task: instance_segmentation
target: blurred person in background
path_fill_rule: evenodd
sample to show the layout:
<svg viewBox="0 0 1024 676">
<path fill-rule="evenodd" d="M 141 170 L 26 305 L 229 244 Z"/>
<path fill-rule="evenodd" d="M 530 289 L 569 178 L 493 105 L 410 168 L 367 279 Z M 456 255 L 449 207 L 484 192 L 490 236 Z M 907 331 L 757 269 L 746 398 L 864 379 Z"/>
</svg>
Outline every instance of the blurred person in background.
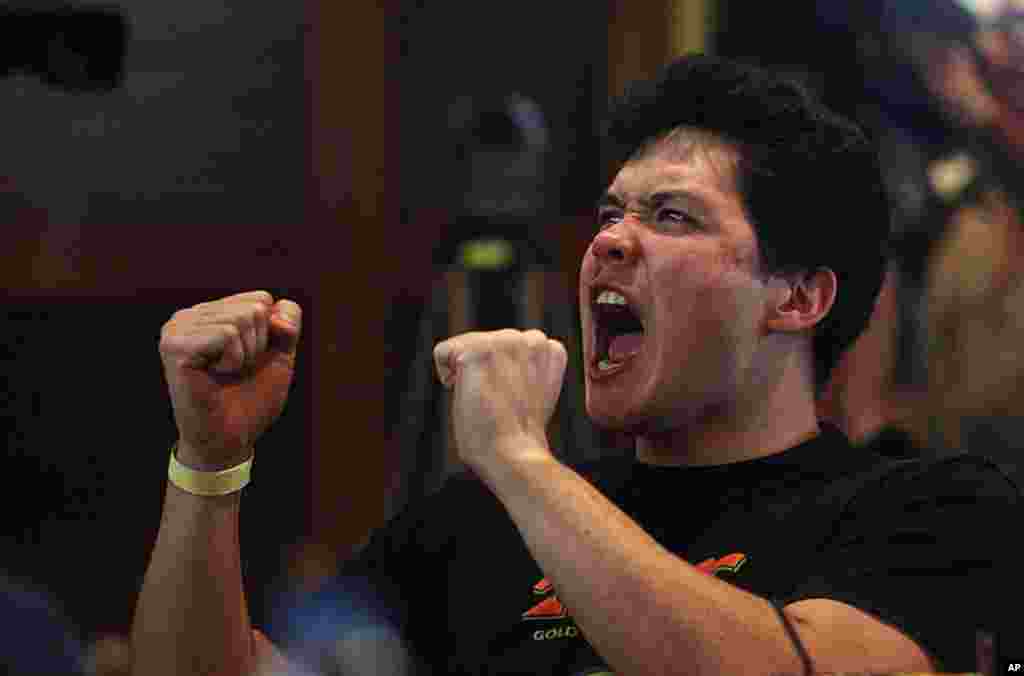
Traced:
<svg viewBox="0 0 1024 676">
<path fill-rule="evenodd" d="M 979 25 L 968 41 L 928 49 L 922 75 L 954 130 L 942 155 L 928 164 L 927 181 L 939 205 L 919 229 L 935 233 L 924 254 L 923 315 L 925 320 L 927 389 L 923 418 L 916 421 L 916 429 L 930 429 L 946 446 L 955 447 L 970 442 L 972 429 L 980 425 L 1000 428 L 1007 444 L 1024 447 L 1024 428 L 1015 419 L 1024 415 L 1024 234 L 1021 224 L 1024 159 L 1024 5 L 1007 1 L 990 3 L 989 13 L 979 15 Z M 921 253 L 908 243 L 904 249 L 904 260 Z"/>
<path fill-rule="evenodd" d="M 337 673 L 355 651 L 382 656 L 362 664 L 362 673 L 509 674 L 618 674 L 968 671 L 975 665 L 976 582 L 991 574 L 1003 544 L 996 533 L 976 528 L 1015 507 L 1019 494 L 988 462 L 972 456 L 891 458 L 852 448 L 841 432 L 817 417 L 815 399 L 840 354 L 864 329 L 882 281 L 889 212 L 873 147 L 855 125 L 824 108 L 800 86 L 765 70 L 711 57 L 689 56 L 630 88 L 614 108 L 606 131 L 619 169 L 598 204 L 594 238 L 579 269 L 588 415 L 600 425 L 634 435 L 636 452 L 569 468 L 550 453 L 545 432 L 565 376 L 566 350 L 539 331 L 473 332 L 438 343 L 434 353 L 437 375 L 452 392 L 452 417 L 459 456 L 472 470 L 379 529 L 316 603 L 294 613 L 295 624 L 277 633 L 307 669 Z M 146 674 L 249 673 L 267 656 L 284 659 L 248 620 L 238 543 L 239 492 L 247 482 L 256 440 L 281 413 L 292 380 L 302 311 L 296 304 L 257 290 L 180 310 L 163 326 L 160 351 L 180 435 L 171 456 L 163 519 L 137 607 L 132 636 L 137 669 Z M 936 598 L 956 610 L 936 614 Z"/>
<path fill-rule="evenodd" d="M 836 395 L 838 419 L 870 450 L 896 456 L 921 452 L 943 455 L 965 448 L 993 459 L 1019 484 L 1024 474 L 1024 362 L 1024 231 L 1021 220 L 1024 160 L 1024 3 L 1004 1 L 976 2 L 943 0 L 928 2 L 882 2 L 879 22 L 863 27 L 865 70 L 877 93 L 886 181 L 894 201 L 896 224 L 886 301 L 876 309 L 872 338 L 848 353 Z M 1007 537 L 998 567 L 974 590 L 989 603 L 979 619 L 978 669 L 986 674 L 1007 672 L 1008 665 L 1024 661 L 1024 637 L 1018 612 L 1024 600 L 1024 586 L 1017 582 L 1022 546 L 1011 534 L 1022 516 L 1019 509 L 975 526 L 997 530 Z M 894 72 L 903 72 L 907 85 L 896 91 Z"/>
<path fill-rule="evenodd" d="M 0 619 L 4 629 L 5 638 L 0 654 L 0 673 L 12 676 L 41 676 L 45 675 L 80 676 L 95 673 L 87 670 L 86 652 L 82 641 L 57 603 L 44 591 L 6 576 L 0 576 Z"/>
</svg>

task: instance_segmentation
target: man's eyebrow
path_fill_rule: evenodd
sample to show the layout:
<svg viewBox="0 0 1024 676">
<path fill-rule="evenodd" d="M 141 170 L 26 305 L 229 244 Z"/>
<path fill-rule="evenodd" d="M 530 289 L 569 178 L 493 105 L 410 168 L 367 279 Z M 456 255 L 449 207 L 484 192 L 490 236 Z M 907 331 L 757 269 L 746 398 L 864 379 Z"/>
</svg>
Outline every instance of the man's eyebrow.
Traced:
<svg viewBox="0 0 1024 676">
<path fill-rule="evenodd" d="M 637 200 L 641 205 L 647 208 L 652 208 L 676 199 L 689 200 L 695 202 L 699 205 L 704 206 L 705 202 L 700 195 L 690 191 L 680 190 L 668 190 L 654 193 L 648 198 L 639 197 Z M 619 208 L 625 208 L 625 203 L 623 199 L 616 194 L 608 192 L 599 197 L 595 205 L 598 210 L 603 207 L 612 206 Z"/>
<path fill-rule="evenodd" d="M 650 206 L 655 207 L 666 202 L 678 199 L 695 202 L 699 205 L 704 206 L 706 201 L 698 194 L 691 191 L 679 190 L 671 190 L 669 191 L 660 191 L 652 194 L 646 202 Z"/>
</svg>

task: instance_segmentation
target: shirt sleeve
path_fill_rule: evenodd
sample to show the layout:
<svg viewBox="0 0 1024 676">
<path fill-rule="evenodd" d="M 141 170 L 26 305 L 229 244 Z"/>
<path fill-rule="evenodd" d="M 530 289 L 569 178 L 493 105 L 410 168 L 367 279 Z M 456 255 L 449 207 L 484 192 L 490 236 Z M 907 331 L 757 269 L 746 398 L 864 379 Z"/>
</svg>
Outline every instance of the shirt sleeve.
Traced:
<svg viewBox="0 0 1024 676">
<path fill-rule="evenodd" d="M 1019 524 L 1021 508 L 1018 489 L 994 464 L 978 456 L 963 454 L 953 457 L 905 463 L 863 489 L 849 502 L 815 562 L 815 570 L 791 593 L 774 600 L 781 605 L 818 597 L 842 602 L 869 613 L 912 638 L 935 661 L 939 672 L 975 671 L 975 632 L 993 623 L 1004 585 L 1016 585 L 1003 535 L 1007 529 L 1001 524 Z"/>
</svg>

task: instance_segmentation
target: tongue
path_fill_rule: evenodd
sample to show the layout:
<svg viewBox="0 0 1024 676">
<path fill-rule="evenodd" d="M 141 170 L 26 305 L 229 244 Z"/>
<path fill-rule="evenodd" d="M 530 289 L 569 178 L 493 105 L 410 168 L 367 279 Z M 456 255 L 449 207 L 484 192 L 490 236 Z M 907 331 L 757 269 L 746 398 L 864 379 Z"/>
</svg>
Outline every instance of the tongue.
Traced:
<svg viewBox="0 0 1024 676">
<path fill-rule="evenodd" d="M 640 350 L 643 342 L 644 332 L 634 332 L 632 333 L 618 334 L 611 339 L 609 346 L 608 354 L 611 361 L 622 361 L 637 354 Z"/>
</svg>

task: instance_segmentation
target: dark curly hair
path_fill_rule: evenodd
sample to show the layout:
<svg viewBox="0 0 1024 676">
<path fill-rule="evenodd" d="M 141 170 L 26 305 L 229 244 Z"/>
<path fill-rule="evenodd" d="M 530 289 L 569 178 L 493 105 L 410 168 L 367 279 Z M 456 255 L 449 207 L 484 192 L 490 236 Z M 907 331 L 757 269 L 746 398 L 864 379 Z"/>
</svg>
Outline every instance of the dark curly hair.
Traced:
<svg viewBox="0 0 1024 676">
<path fill-rule="evenodd" d="M 704 55 L 688 55 L 672 62 L 653 78 L 632 83 L 621 97 L 613 101 L 602 132 L 605 152 L 618 168 L 673 130 L 692 127 L 711 134 L 738 150 L 737 186 L 757 235 L 764 275 L 829 267 L 838 280 L 837 297 L 829 315 L 817 326 L 813 342 L 816 390 L 821 392 L 841 354 L 866 328 L 884 277 L 890 212 L 874 145 L 854 123 L 825 108 L 801 83 L 752 65 Z"/>
</svg>

